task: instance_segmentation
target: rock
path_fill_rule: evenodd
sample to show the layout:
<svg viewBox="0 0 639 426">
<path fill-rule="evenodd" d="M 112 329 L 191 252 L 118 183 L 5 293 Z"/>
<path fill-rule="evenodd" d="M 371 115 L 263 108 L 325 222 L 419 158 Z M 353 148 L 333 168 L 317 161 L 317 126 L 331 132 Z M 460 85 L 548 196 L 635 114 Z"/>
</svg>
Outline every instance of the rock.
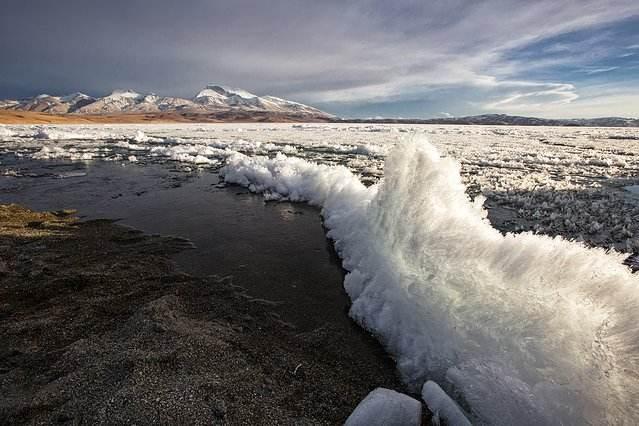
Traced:
<svg viewBox="0 0 639 426">
<path fill-rule="evenodd" d="M 631 268 L 632 272 L 635 273 L 639 271 L 639 253 L 636 253 L 632 255 L 625 259 L 623 263 L 627 266 Z"/>
<path fill-rule="evenodd" d="M 73 209 L 61 209 L 63 210 L 59 210 L 52 212 L 55 216 L 62 217 L 67 217 L 73 215 L 77 213 L 77 210 Z"/>
<path fill-rule="evenodd" d="M 222 400 L 214 400 L 212 404 L 212 410 L 214 414 L 217 418 L 223 418 L 226 416 L 227 410 L 226 403 Z"/>
<path fill-rule="evenodd" d="M 345 422 L 345 426 L 415 426 L 421 426 L 422 404 L 413 398 L 395 391 L 383 388 L 377 388 L 368 394 L 358 405 Z"/>
</svg>

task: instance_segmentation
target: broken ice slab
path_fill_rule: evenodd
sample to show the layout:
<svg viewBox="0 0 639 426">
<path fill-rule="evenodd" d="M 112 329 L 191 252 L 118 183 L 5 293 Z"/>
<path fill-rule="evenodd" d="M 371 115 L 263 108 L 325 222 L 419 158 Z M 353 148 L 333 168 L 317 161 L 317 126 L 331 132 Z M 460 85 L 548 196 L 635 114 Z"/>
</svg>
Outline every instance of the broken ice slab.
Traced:
<svg viewBox="0 0 639 426">
<path fill-rule="evenodd" d="M 433 423 L 438 425 L 441 421 L 448 426 L 470 426 L 471 424 L 462 410 L 441 388 L 438 384 L 432 381 L 427 381 L 422 388 L 422 397 L 428 407 L 433 414 Z"/>
<path fill-rule="evenodd" d="M 391 390 L 383 388 L 377 388 L 368 394 L 358 405 L 345 422 L 345 426 L 417 426 L 421 425 L 422 403 L 404 394 Z"/>
</svg>

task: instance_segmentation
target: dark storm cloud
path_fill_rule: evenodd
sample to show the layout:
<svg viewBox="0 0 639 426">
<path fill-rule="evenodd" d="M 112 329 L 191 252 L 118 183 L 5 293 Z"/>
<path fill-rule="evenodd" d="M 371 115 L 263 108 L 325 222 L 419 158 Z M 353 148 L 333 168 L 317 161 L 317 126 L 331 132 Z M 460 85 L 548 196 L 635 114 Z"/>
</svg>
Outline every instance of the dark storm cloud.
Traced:
<svg viewBox="0 0 639 426">
<path fill-rule="evenodd" d="M 493 98 L 485 105 L 503 105 L 500 101 L 521 94 L 516 100 L 532 99 L 523 92 L 548 93 L 561 101 L 576 99 L 569 85 L 563 92 L 555 90 L 556 84 L 571 83 L 554 78 L 550 81 L 529 81 L 522 63 L 506 61 L 504 53 L 522 48 L 531 43 L 561 34 L 614 22 L 636 15 L 639 7 L 634 0 L 597 1 L 515 0 L 351 1 L 232 1 L 118 0 L 114 1 L 72 0 L 3 0 L 0 20 L 0 97 L 25 96 L 40 92 L 63 93 L 78 90 L 100 95 L 122 86 L 169 95 L 190 96 L 209 81 L 245 88 L 259 94 L 268 93 L 323 105 L 340 110 L 363 110 L 356 105 L 384 105 L 405 100 L 409 106 L 422 99 L 437 100 L 425 95 L 437 89 L 444 93 L 456 92 L 459 110 L 467 110 L 479 92 L 489 91 Z M 475 92 L 464 100 L 462 87 Z M 441 104 L 454 108 L 449 99 Z M 395 107 L 387 111 L 407 110 Z"/>
<path fill-rule="evenodd" d="M 321 62 L 329 80 L 335 80 L 337 87 L 361 84 L 348 66 L 339 71 L 338 41 L 345 33 L 357 31 L 355 24 L 340 28 L 339 23 L 345 21 L 327 12 L 347 12 L 328 3 L 295 2 L 127 1 L 10 1 L 5 5 L 0 21 L 0 50 L 3 62 L 1 78 L 5 91 L 15 87 L 23 91 L 44 88 L 59 90 L 79 87 L 101 91 L 108 90 L 115 86 L 131 85 L 141 89 L 162 91 L 187 95 L 211 80 L 247 87 L 257 91 L 273 87 L 282 88 L 285 82 L 292 82 L 294 87 L 325 87 L 330 83 L 315 80 Z"/>
</svg>

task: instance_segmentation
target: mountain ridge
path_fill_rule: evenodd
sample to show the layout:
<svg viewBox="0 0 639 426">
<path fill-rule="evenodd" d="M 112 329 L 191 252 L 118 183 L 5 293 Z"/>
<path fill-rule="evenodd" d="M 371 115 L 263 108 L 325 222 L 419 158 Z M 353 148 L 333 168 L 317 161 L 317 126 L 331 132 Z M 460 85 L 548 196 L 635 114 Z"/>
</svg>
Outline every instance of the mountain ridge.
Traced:
<svg viewBox="0 0 639 426">
<path fill-rule="evenodd" d="M 585 118 L 559 119 L 550 119 L 535 117 L 520 116 L 503 114 L 483 114 L 470 116 L 417 119 L 391 118 L 351 119 L 340 119 L 339 121 L 351 123 L 407 124 L 446 124 L 469 125 L 491 125 L 496 126 L 500 125 L 515 126 L 563 126 L 586 127 L 639 127 L 639 118 L 609 117 Z"/>
<path fill-rule="evenodd" d="M 176 113 L 201 114 L 235 112 L 287 114 L 324 118 L 328 119 L 334 116 L 311 106 L 272 96 L 257 96 L 245 90 L 214 84 L 209 84 L 192 98 L 186 98 L 157 95 L 153 93 L 143 94 L 130 89 L 116 89 L 106 96 L 94 97 L 78 92 L 64 96 L 56 96 L 45 94 L 18 100 L 12 99 L 0 100 L 0 109 L 66 115 L 64 114 L 87 115 Z"/>
<path fill-rule="evenodd" d="M 341 118 L 305 104 L 269 95 L 259 96 L 242 89 L 215 84 L 209 84 L 191 98 L 185 98 L 159 95 L 152 93 L 143 94 L 130 89 L 117 89 L 102 97 L 95 97 L 79 92 L 63 96 L 43 94 L 29 98 L 0 100 L 0 110 L 19 112 L 39 113 L 71 117 L 108 116 L 110 121 L 118 121 L 117 116 L 145 115 L 144 121 L 163 121 L 216 122 L 228 120 L 233 121 L 322 121 L 340 123 L 399 124 L 436 124 L 475 125 L 606 127 L 639 127 L 639 118 L 610 117 L 557 119 L 501 114 L 486 114 L 455 117 L 423 118 Z"/>
</svg>

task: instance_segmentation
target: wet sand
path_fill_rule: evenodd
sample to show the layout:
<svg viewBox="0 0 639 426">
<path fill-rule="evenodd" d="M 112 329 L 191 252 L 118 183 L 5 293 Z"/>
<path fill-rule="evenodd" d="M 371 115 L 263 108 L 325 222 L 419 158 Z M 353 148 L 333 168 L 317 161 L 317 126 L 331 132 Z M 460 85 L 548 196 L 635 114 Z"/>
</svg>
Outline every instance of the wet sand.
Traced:
<svg viewBox="0 0 639 426">
<path fill-rule="evenodd" d="M 0 331 L 4 344 L 0 357 L 0 416 L 6 424 L 63 422 L 114 423 L 144 419 L 167 422 L 246 424 L 341 424 L 362 397 L 377 386 L 403 390 L 392 363 L 375 340 L 347 318 L 348 300 L 342 289 L 342 271 L 329 243 L 325 239 L 317 209 L 286 203 L 264 203 L 262 199 L 232 187 L 221 187 L 214 173 L 196 175 L 160 166 L 135 167 L 104 163 L 84 165 L 56 162 L 30 165 L 31 177 L 1 177 L 0 192 L 2 203 L 17 202 L 39 210 L 79 209 L 80 223 L 68 216 L 44 215 L 4 207 L 1 232 L 3 268 L 8 272 L 0 279 L 3 303 L 0 318 Z M 103 217 L 120 218 L 119 223 L 139 228 L 150 234 L 175 235 L 188 238 L 197 247 L 182 239 L 147 235 L 107 220 L 91 220 Z"/>
</svg>

